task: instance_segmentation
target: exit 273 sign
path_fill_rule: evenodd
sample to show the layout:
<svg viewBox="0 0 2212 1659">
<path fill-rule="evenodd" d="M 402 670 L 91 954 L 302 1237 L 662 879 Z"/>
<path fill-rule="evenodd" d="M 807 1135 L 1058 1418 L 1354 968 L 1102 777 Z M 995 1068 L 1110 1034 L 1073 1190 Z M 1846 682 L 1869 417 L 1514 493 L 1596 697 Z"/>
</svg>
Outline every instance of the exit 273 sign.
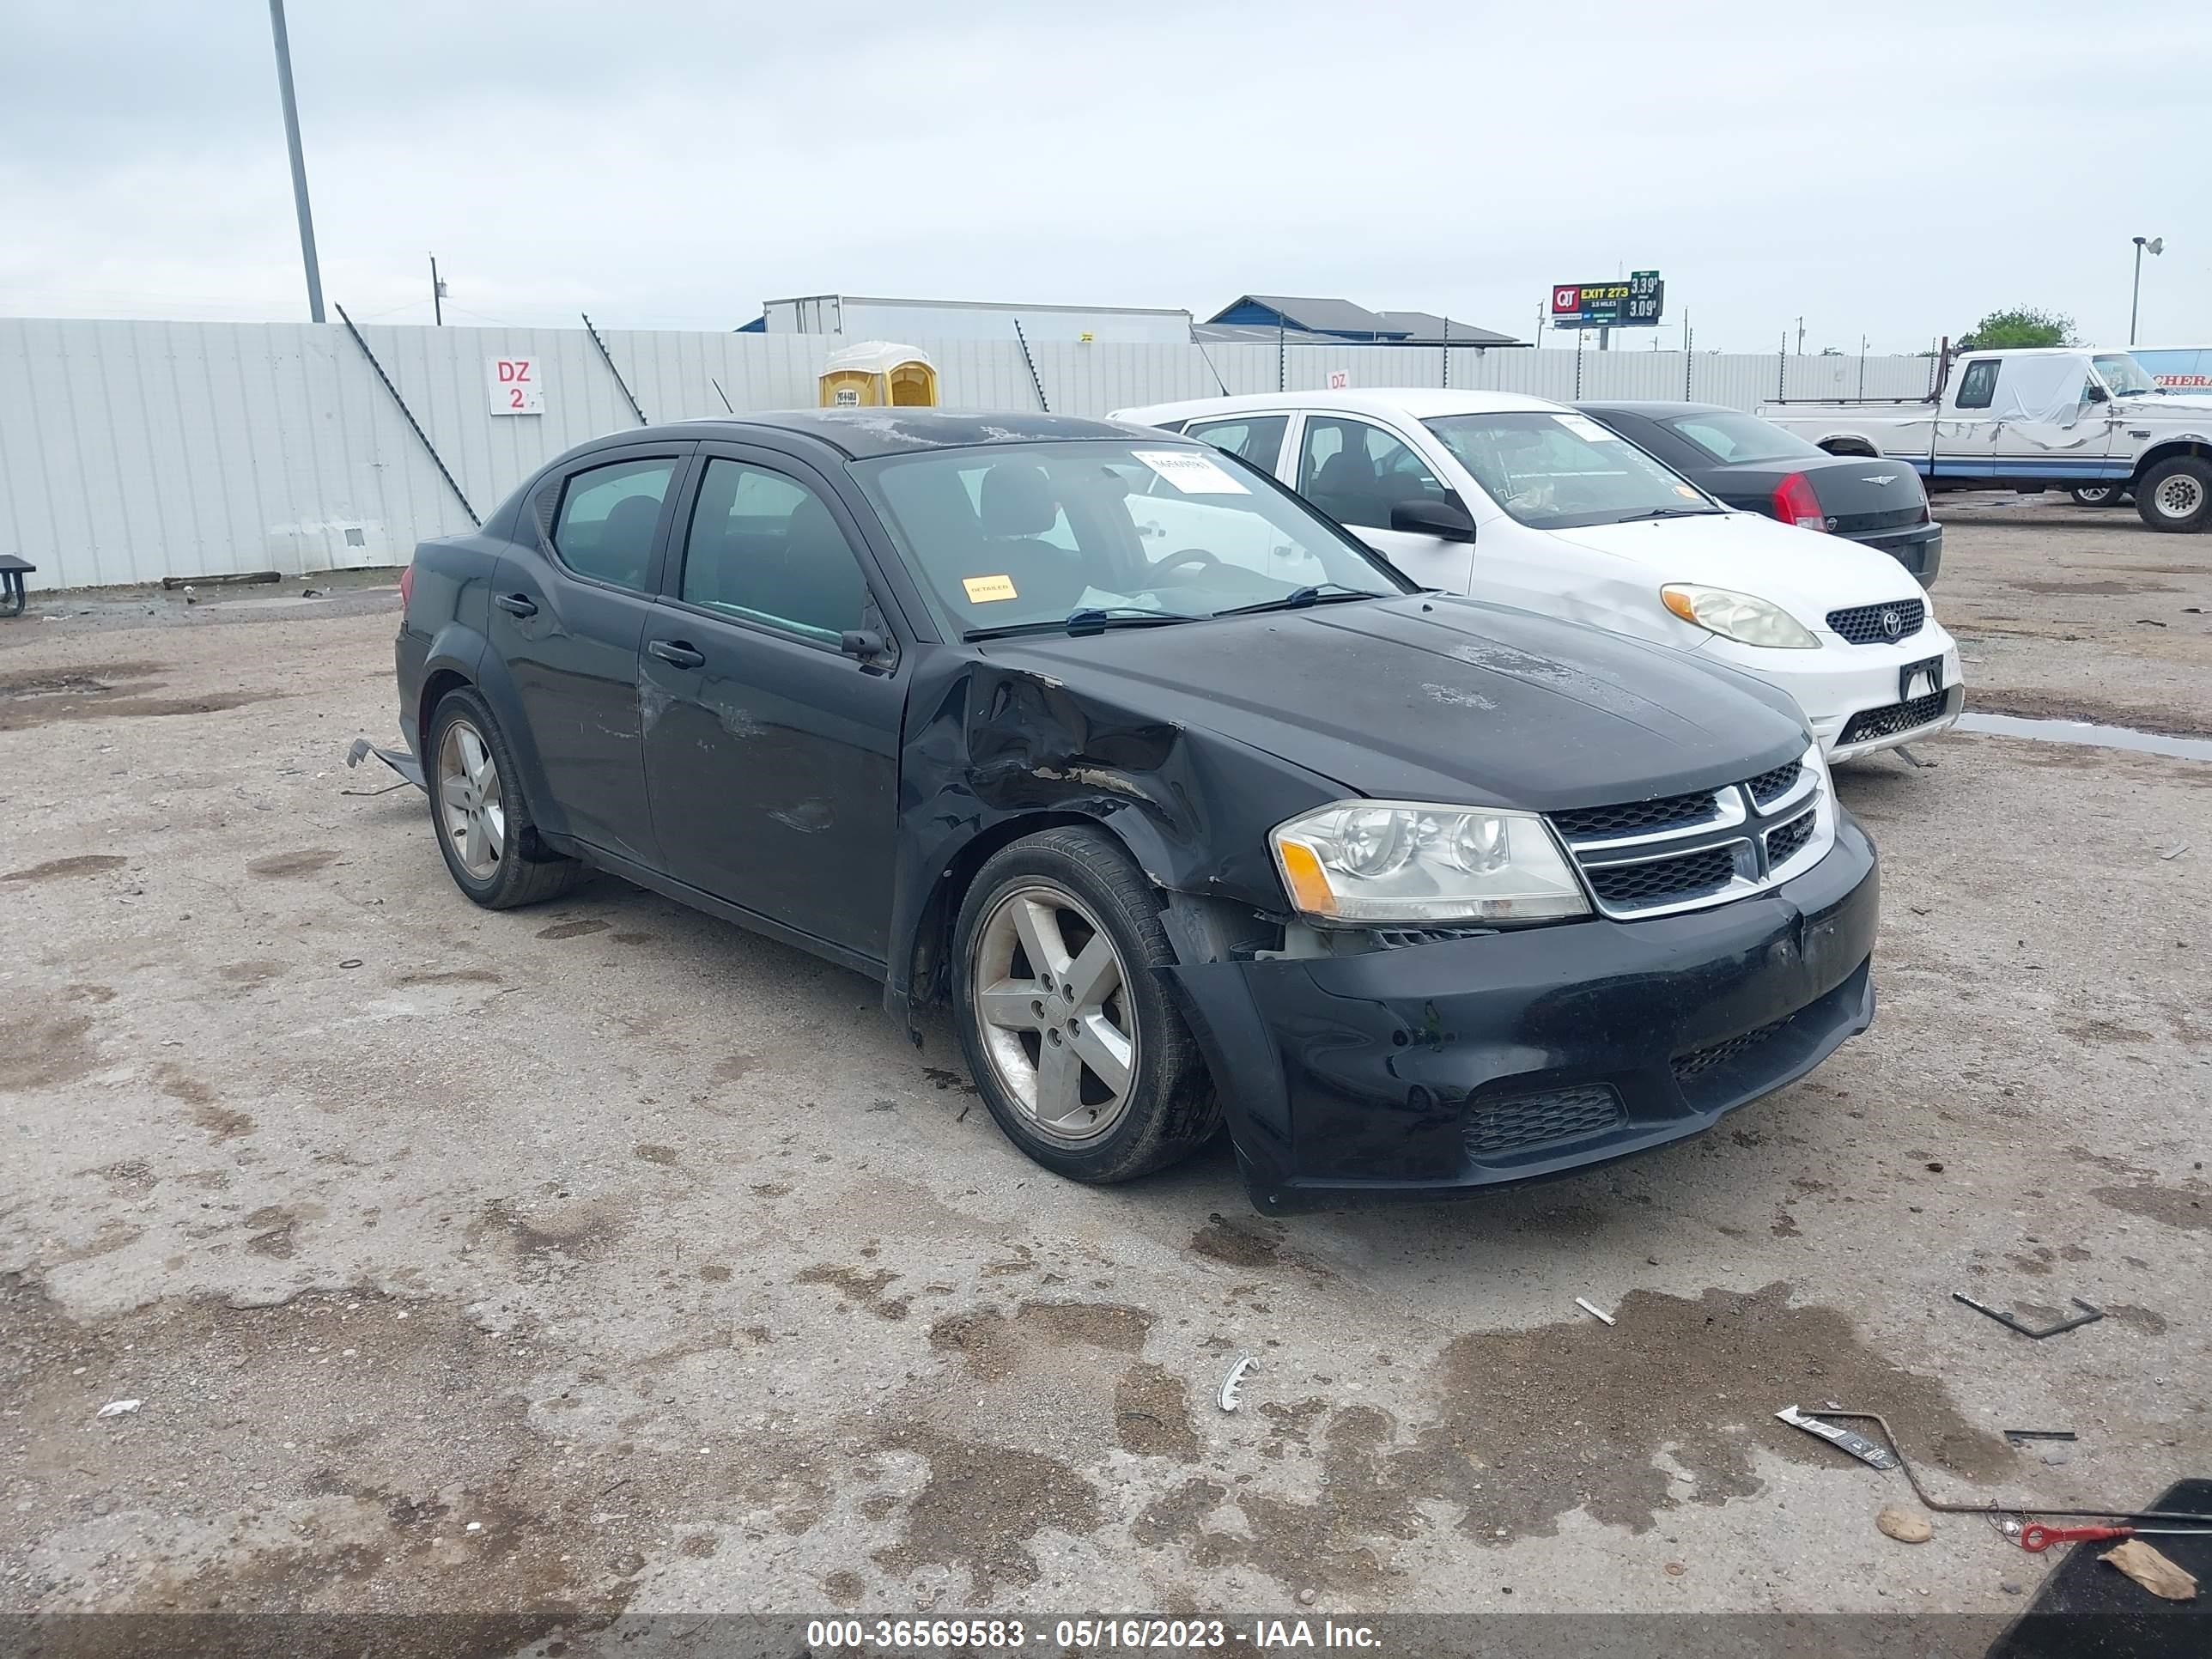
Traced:
<svg viewBox="0 0 2212 1659">
<path fill-rule="evenodd" d="M 1593 283 L 1556 284 L 1551 291 L 1550 316 L 1554 327 L 1655 325 L 1663 311 L 1663 283 L 1656 270 L 1634 272 L 1626 280 Z"/>
</svg>

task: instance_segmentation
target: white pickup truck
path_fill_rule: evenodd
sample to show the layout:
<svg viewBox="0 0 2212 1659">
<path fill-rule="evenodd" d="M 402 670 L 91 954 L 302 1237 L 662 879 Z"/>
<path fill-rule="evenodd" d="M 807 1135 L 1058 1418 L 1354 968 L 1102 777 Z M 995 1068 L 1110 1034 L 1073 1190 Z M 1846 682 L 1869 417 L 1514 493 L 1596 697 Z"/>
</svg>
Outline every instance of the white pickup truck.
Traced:
<svg viewBox="0 0 2212 1659">
<path fill-rule="evenodd" d="M 2064 348 L 1966 352 L 1952 362 L 1940 397 L 1922 400 L 1769 403 L 1758 415 L 1836 454 L 1876 455 L 1913 465 L 1932 491 L 1965 488 L 2116 487 L 2133 491 L 2140 516 L 2152 529 L 2182 532 L 2212 529 L 2212 399 L 2162 389 L 2128 353 Z"/>
</svg>

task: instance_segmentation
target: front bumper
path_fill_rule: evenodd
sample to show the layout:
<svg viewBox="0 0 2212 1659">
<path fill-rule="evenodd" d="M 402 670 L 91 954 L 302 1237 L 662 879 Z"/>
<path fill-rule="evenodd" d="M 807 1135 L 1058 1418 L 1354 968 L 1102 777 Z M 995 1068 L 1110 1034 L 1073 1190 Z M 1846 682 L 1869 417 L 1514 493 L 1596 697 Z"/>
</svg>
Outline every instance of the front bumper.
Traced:
<svg viewBox="0 0 2212 1659">
<path fill-rule="evenodd" d="M 1800 1078 L 1873 1019 L 1871 955 L 1880 897 L 1874 848 L 1846 816 L 1832 853 L 1806 875 L 1764 894 L 1710 909 L 1631 923 L 1595 920 L 1330 957 L 1200 964 L 1174 970 L 1214 1076 L 1253 1202 L 1264 1212 L 1462 1195 L 1488 1186 L 1558 1175 L 1646 1150 L 1708 1128 L 1724 1113 Z"/>
<path fill-rule="evenodd" d="M 1702 648 L 1702 654 L 1743 670 L 1788 693 L 1795 699 L 1828 760 L 1834 763 L 1933 736 L 1954 724 L 1963 706 L 1960 659 L 1956 642 L 1932 620 L 1896 644 L 1853 645 L 1822 629 L 1820 649 L 1799 651 L 1766 650 L 1717 638 Z M 1908 665 L 1941 656 L 1944 696 L 1922 706 L 1901 702 L 1901 673 Z"/>
</svg>

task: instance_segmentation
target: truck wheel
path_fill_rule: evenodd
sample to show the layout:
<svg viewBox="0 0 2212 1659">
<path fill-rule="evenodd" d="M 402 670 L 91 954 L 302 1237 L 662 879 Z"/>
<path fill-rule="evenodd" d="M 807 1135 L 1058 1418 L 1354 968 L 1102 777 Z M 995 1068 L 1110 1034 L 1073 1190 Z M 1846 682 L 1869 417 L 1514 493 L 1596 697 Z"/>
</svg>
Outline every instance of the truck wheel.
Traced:
<svg viewBox="0 0 2212 1659">
<path fill-rule="evenodd" d="M 2148 470 L 2136 492 L 2138 514 L 2144 523 L 2153 529 L 2175 532 L 2203 531 L 2212 525 L 2212 462 L 2196 455 L 2184 455 L 2161 461 Z"/>
<path fill-rule="evenodd" d="M 979 1093 L 1003 1131 L 1031 1159 L 1064 1177 L 1094 1184 L 1126 1181 L 1181 1159 L 1214 1135 L 1221 1117 L 1209 1073 L 1161 972 L 1175 962 L 1152 887 L 1117 841 L 1102 830 L 1070 825 L 1012 842 L 983 865 L 963 904 L 955 930 L 954 1018 Z"/>
<path fill-rule="evenodd" d="M 2124 486 L 2106 484 L 2103 485 L 2075 487 L 2069 490 L 2070 497 L 2075 504 L 2087 507 L 2098 507 L 2116 505 L 2120 495 L 2124 493 Z"/>
<path fill-rule="evenodd" d="M 589 871 L 577 860 L 542 854 L 531 857 L 538 844 L 512 754 L 483 696 L 471 689 L 457 689 L 442 697 L 433 714 L 425 748 L 431 812 L 441 854 L 457 885 L 475 902 L 489 909 L 507 909 L 550 899 L 572 889 Z"/>
</svg>

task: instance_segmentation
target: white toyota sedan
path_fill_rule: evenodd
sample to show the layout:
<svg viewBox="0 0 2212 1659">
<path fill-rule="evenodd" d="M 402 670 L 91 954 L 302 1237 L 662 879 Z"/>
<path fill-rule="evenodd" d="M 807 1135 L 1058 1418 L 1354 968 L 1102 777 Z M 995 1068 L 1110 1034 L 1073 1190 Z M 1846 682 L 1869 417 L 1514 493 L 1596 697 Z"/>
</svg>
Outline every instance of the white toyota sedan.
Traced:
<svg viewBox="0 0 2212 1659">
<path fill-rule="evenodd" d="M 1500 392 L 1395 389 L 1224 397 L 1118 410 L 1114 418 L 1185 433 L 1240 456 L 1348 526 L 1421 583 L 1662 642 L 1747 672 L 1793 695 L 1830 759 L 1840 761 L 1929 736 L 1955 723 L 1964 702 L 1957 644 L 1936 622 L 1926 594 L 1893 557 L 1848 541 L 1726 507 L 1639 448 L 1572 409 L 1545 400 Z M 1206 508 L 1154 481 L 1146 533 L 1173 542 L 1181 516 Z"/>
</svg>

